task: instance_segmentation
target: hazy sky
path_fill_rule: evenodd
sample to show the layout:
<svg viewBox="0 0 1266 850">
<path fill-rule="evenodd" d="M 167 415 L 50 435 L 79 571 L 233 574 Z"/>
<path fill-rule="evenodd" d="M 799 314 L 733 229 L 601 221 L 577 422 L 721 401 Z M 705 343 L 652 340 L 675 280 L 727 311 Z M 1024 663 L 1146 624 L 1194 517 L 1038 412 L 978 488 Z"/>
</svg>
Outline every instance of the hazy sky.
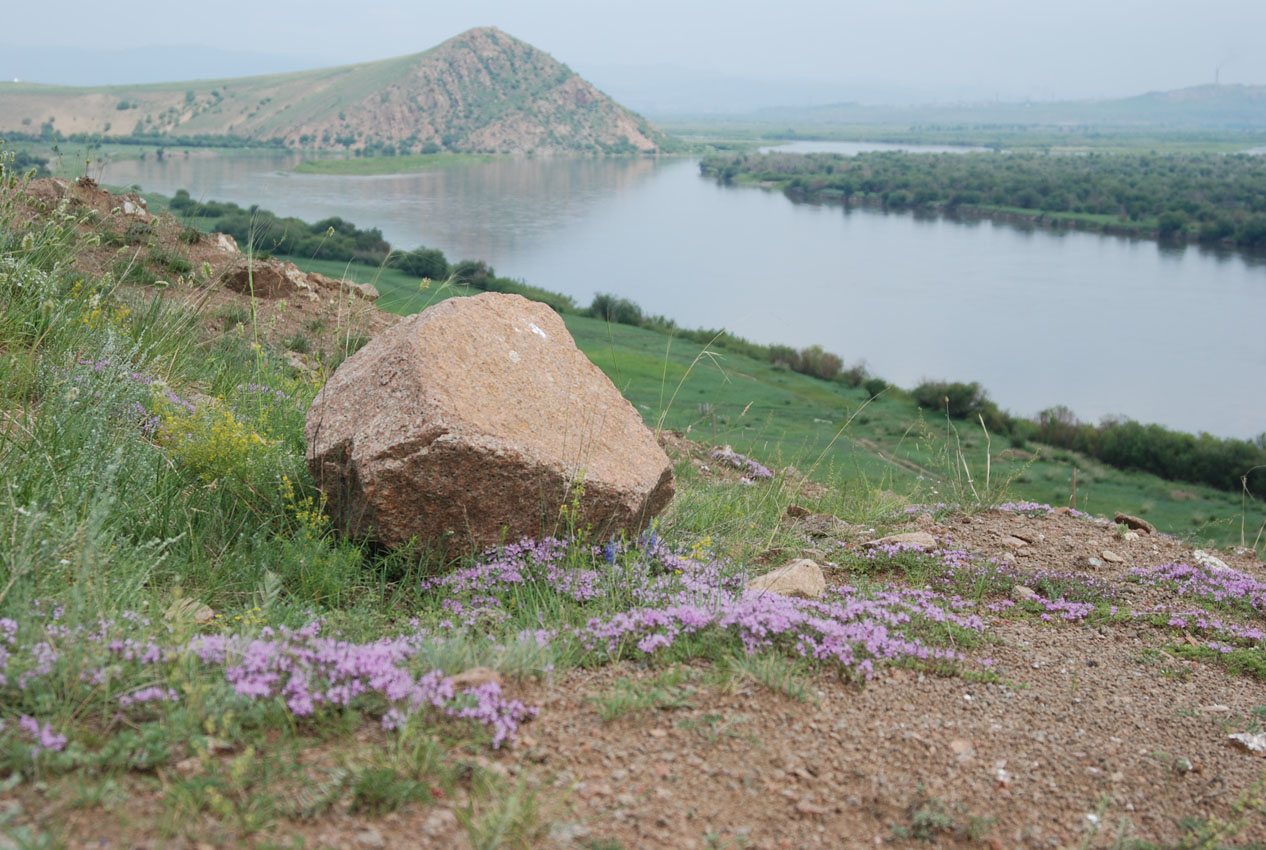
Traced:
<svg viewBox="0 0 1266 850">
<path fill-rule="evenodd" d="M 470 27 L 491 24 L 548 52 L 578 71 L 616 65 L 671 65 L 698 72 L 774 80 L 812 80 L 846 85 L 912 89 L 930 98 L 1001 96 L 1041 99 L 1116 96 L 1211 82 L 1220 65 L 1222 82 L 1266 83 L 1266 51 L 1258 47 L 1266 26 L 1265 0 L 970 0 L 722 0 L 629 0 L 615 4 L 599 0 L 447 0 L 443 3 L 400 0 L 273 2 L 266 0 L 219 0 L 211 4 L 66 1 L 53 6 L 19 2 L 6 11 L 5 42 L 29 32 L 25 44 L 122 48 L 156 44 L 201 44 L 219 48 L 301 56 L 305 67 L 381 58 L 420 51 Z"/>
</svg>

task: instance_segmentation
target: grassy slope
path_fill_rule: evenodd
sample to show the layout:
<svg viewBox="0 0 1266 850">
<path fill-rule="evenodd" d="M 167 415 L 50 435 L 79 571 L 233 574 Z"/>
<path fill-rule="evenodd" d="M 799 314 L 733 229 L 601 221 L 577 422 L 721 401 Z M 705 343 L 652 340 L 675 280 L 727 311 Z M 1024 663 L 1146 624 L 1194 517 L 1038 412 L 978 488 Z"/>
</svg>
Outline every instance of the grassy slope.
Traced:
<svg viewBox="0 0 1266 850">
<path fill-rule="evenodd" d="M 639 328 L 572 315 L 564 317 L 579 347 L 610 376 L 649 423 L 687 431 L 701 442 L 726 443 L 775 464 L 815 470 L 815 477 L 861 487 L 858 481 L 903 492 L 915 491 L 928 502 L 971 502 L 974 496 L 960 469 L 958 445 L 969 462 L 979 495 L 985 496 L 985 455 L 993 456 L 989 474 L 992 496 L 1009 480 L 1008 497 L 1061 505 L 1069 503 L 1074 466 L 1078 477 L 1077 508 L 1109 516 L 1117 510 L 1146 517 L 1164 531 L 1199 541 L 1230 545 L 1240 544 L 1241 496 L 1200 485 L 1170 482 L 1150 474 L 1121 471 L 1071 452 L 1032 445 L 1025 448 L 1040 455 L 1035 459 L 997 457 L 1008 445 L 999 437 L 986 452 L 987 438 L 979 427 L 927 413 L 900 391 L 890 391 L 858 412 L 866 400 L 865 392 L 775 368 L 767 363 L 722 351 L 704 354 L 700 345 Z M 373 282 L 383 294 L 379 306 L 405 315 L 444 297 L 473 293 L 465 287 L 419 293 L 417 280 L 399 271 L 289 258 L 308 270 Z M 1266 518 L 1266 509 L 1260 501 L 1250 502 L 1244 518 L 1248 545 Z M 712 412 L 716 414 L 715 440 Z"/>
</svg>

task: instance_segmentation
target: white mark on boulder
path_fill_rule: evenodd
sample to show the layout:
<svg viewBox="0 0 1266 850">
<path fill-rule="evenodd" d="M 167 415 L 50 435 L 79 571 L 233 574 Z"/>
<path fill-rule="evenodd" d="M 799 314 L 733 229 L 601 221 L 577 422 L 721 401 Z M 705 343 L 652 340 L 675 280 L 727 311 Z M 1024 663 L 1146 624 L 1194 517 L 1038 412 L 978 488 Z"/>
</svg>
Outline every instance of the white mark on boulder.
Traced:
<svg viewBox="0 0 1266 850">
<path fill-rule="evenodd" d="M 529 329 L 534 333 L 545 339 L 548 339 L 548 335 L 540 328 L 533 323 L 529 323 Z"/>
<path fill-rule="evenodd" d="M 509 358 L 511 362 L 518 363 L 522 360 L 521 356 L 514 350 L 509 350 Z"/>
</svg>

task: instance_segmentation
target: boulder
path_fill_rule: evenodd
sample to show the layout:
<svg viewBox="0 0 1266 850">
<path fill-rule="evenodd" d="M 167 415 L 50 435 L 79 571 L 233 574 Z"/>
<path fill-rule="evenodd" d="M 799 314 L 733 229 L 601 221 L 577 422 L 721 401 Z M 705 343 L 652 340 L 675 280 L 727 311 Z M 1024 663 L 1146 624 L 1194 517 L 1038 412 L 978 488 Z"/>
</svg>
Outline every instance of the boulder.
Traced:
<svg viewBox="0 0 1266 850">
<path fill-rule="evenodd" d="M 634 408 L 576 347 L 561 319 L 548 307 L 516 295 L 487 293 L 443 301 L 379 334 L 338 368 L 313 402 L 306 419 L 307 462 L 337 525 L 346 533 L 398 548 L 414 538 L 440 546 L 451 555 L 480 550 L 506 541 L 564 533 L 559 508 L 574 504 L 566 520 L 575 528 L 590 527 L 596 539 L 643 529 L 670 501 L 675 490 L 671 464 Z"/>
<path fill-rule="evenodd" d="M 818 564 L 808 559 L 800 559 L 789 563 L 751 581 L 747 586 L 748 591 L 763 592 L 771 592 L 786 596 L 795 596 L 808 599 L 816 599 L 822 595 L 826 587 L 824 574 Z"/>
</svg>

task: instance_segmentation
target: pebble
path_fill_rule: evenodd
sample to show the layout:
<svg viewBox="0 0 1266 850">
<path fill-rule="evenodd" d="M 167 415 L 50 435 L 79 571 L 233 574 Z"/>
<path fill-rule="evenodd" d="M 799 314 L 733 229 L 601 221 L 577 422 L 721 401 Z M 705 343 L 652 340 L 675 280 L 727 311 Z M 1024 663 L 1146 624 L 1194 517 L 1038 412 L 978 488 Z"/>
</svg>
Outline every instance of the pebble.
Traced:
<svg viewBox="0 0 1266 850">
<path fill-rule="evenodd" d="M 370 826 L 359 832 L 355 837 L 355 843 L 360 846 L 372 850 L 385 847 L 386 842 L 379 830 L 374 827 Z"/>
</svg>

